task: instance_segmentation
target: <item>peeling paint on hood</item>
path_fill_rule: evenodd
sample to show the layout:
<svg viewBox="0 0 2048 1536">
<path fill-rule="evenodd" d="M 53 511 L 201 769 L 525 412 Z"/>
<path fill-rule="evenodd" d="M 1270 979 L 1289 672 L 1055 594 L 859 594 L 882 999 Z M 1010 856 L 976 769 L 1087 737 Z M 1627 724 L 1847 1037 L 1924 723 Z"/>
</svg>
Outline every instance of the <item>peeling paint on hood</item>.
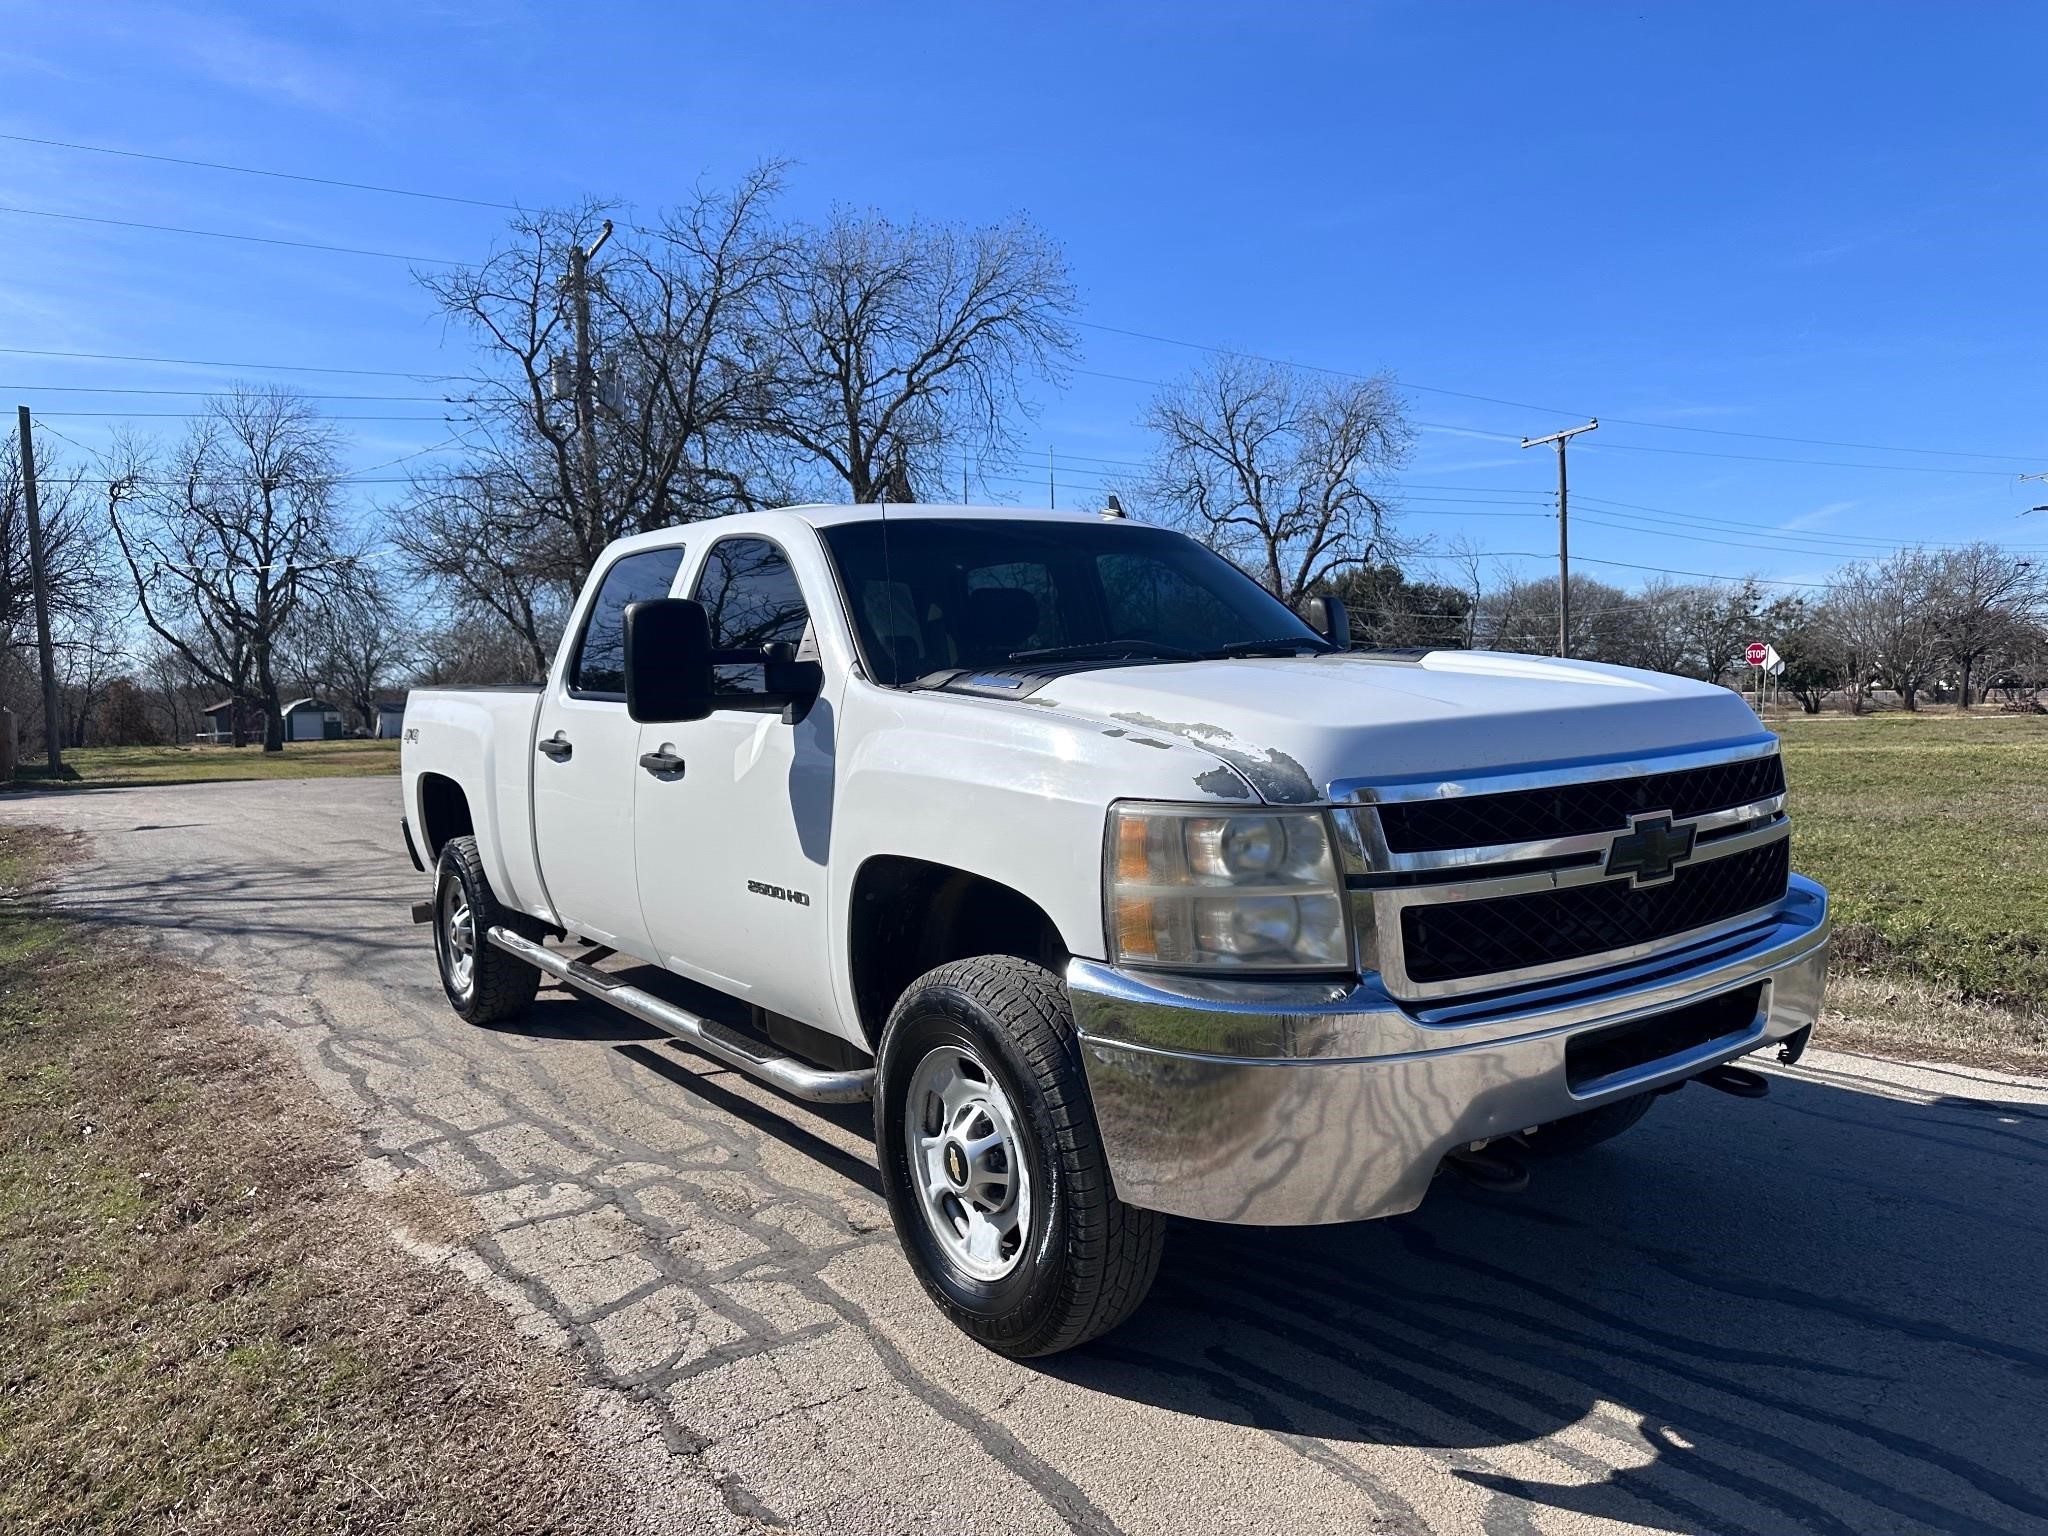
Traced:
<svg viewBox="0 0 2048 1536">
<path fill-rule="evenodd" d="M 1240 743 L 1226 728 L 1203 722 L 1177 722 L 1158 719 L 1141 713 L 1121 713 L 1115 717 L 1134 725 L 1179 737 L 1218 756 L 1244 776 L 1268 804 L 1312 804 L 1323 797 L 1316 784 L 1299 762 L 1278 748 L 1260 748 Z"/>
</svg>

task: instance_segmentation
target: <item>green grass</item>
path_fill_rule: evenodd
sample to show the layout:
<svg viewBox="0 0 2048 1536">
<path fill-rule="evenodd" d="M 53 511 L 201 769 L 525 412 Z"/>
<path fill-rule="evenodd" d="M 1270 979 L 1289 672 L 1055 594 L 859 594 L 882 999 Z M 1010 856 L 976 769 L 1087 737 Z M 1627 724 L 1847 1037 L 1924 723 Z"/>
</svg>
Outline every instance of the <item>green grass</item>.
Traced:
<svg viewBox="0 0 2048 1536">
<path fill-rule="evenodd" d="M 1794 866 L 1830 887 L 1836 904 L 1838 970 L 1923 984 L 1961 1002 L 1989 1004 L 2035 1017 L 2048 1016 L 2048 718 L 1927 712 L 1866 717 L 1796 717 L 1781 724 L 1794 825 Z"/>
<path fill-rule="evenodd" d="M 399 743 L 392 739 L 288 743 L 281 753 L 265 754 L 258 745 L 240 748 L 199 744 L 71 749 L 63 754 L 66 773 L 62 779 L 53 779 L 42 762 L 18 764 L 16 788 L 82 788 L 271 779 L 366 776 L 398 772 Z"/>
</svg>

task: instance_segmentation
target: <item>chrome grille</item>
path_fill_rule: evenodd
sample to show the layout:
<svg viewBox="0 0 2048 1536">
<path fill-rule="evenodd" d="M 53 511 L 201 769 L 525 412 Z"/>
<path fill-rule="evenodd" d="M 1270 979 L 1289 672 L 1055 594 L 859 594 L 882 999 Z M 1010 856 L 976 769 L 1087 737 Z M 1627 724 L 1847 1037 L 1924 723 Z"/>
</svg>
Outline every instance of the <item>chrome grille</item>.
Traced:
<svg viewBox="0 0 2048 1536">
<path fill-rule="evenodd" d="M 1673 950 L 1755 922 L 1783 900 L 1789 872 L 1783 773 L 1774 740 L 1709 752 L 1423 784 L 1337 786 L 1350 805 L 1338 809 L 1362 967 L 1378 971 L 1393 994 L 1416 999 L 1500 989 L 1579 974 Z M 1667 816 L 1691 847 L 1690 856 L 1650 879 L 1607 873 L 1608 854 L 1646 818 Z"/>
</svg>

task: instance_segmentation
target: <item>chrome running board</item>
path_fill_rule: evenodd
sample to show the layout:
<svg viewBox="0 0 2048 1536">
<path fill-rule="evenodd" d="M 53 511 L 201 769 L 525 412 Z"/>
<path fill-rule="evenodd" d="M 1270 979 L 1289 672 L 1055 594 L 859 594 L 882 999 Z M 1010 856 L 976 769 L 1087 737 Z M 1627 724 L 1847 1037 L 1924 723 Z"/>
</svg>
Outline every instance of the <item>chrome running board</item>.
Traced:
<svg viewBox="0 0 2048 1536">
<path fill-rule="evenodd" d="M 713 1058 L 797 1098 L 820 1103 L 862 1102 L 873 1098 L 874 1069 L 826 1070 L 764 1049 L 751 1040 L 577 960 L 562 956 L 504 927 L 495 925 L 486 934 L 491 944 L 585 994 L 618 1009 Z"/>
</svg>

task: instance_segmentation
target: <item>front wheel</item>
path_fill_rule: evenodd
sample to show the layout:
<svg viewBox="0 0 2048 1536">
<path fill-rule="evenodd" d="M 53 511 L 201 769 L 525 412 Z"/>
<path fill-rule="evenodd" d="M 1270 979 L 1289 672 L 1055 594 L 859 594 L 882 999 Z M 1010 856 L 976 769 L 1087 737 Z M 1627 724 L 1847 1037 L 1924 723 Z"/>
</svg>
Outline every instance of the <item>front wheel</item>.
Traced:
<svg viewBox="0 0 2048 1536">
<path fill-rule="evenodd" d="M 1044 967 L 1011 956 L 985 956 L 940 967 L 916 981 L 896 1003 L 878 1054 L 877 1158 L 899 1238 L 925 1290 L 958 1327 L 997 1352 L 1020 1358 L 1057 1353 L 1098 1336 L 1125 1320 L 1144 1298 L 1157 1272 L 1163 1241 L 1163 1217 L 1119 1202 L 1112 1190 L 1064 986 Z"/>
</svg>

